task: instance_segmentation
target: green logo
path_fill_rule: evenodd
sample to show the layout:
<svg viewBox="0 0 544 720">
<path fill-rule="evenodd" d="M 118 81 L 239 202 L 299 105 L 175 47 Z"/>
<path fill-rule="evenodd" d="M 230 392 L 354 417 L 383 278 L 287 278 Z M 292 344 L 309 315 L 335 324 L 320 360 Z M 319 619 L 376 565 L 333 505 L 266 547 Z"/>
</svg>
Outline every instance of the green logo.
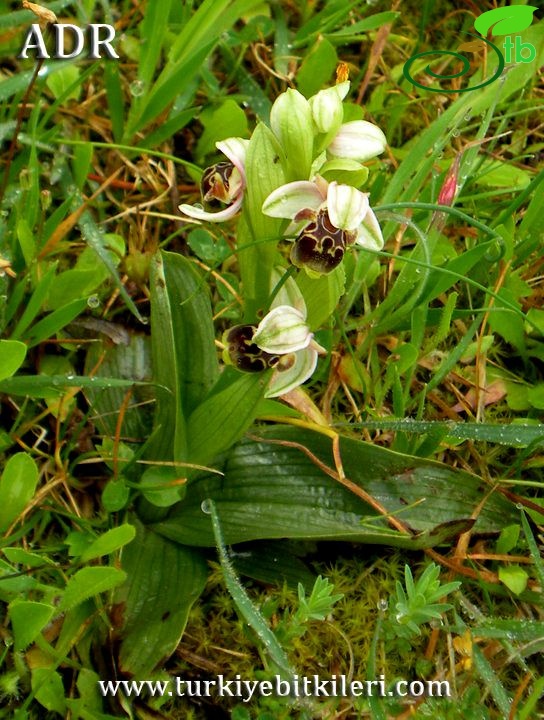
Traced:
<svg viewBox="0 0 544 720">
<path fill-rule="evenodd" d="M 503 44 L 504 53 L 486 37 L 490 33 L 492 37 L 508 35 L 522 31 L 531 25 L 536 7 L 516 5 L 508 7 L 496 8 L 484 13 L 476 19 L 474 26 L 480 36 L 467 33 L 478 40 L 464 43 L 457 49 L 474 52 L 480 43 L 484 43 L 491 48 L 497 59 L 497 66 L 492 76 L 479 84 L 471 87 L 450 89 L 434 88 L 420 82 L 412 76 L 411 71 L 413 64 L 421 58 L 433 55 L 448 56 L 461 60 L 462 66 L 460 71 L 450 74 L 443 74 L 435 73 L 428 64 L 422 71 L 429 77 L 439 80 L 449 80 L 461 77 L 467 74 L 471 68 L 471 63 L 467 57 L 455 51 L 432 50 L 416 54 L 409 58 L 403 68 L 404 77 L 415 86 L 431 92 L 450 93 L 468 92 L 480 89 L 498 79 L 503 71 L 506 63 L 517 62 L 531 63 L 536 57 L 536 48 L 530 43 L 523 43 L 520 38 L 516 35 L 514 43 L 510 37 L 506 38 Z"/>
</svg>

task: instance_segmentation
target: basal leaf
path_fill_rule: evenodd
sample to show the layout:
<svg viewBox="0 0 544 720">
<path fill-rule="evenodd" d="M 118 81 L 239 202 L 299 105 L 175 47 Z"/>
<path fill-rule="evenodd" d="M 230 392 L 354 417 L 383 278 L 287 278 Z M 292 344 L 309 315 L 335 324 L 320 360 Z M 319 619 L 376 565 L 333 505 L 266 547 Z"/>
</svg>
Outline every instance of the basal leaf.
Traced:
<svg viewBox="0 0 544 720">
<path fill-rule="evenodd" d="M 121 619 L 120 637 L 121 641 L 119 661 L 123 672 L 142 677 L 148 675 L 158 663 L 174 651 L 184 630 L 190 608 L 203 590 L 207 575 L 206 562 L 197 551 L 177 545 L 138 525 L 136 541 L 125 548 L 122 555 L 122 566 L 128 575 L 127 581 L 117 592 L 115 598 Z"/>
<path fill-rule="evenodd" d="M 340 450 L 345 475 L 411 529 L 412 535 L 394 530 L 374 509 L 319 468 L 319 461 L 334 470 L 330 438 L 312 431 L 298 428 L 277 426 L 258 430 L 263 441 L 245 440 L 231 452 L 223 468 L 224 477 L 202 477 L 189 484 L 186 498 L 167 518 L 154 526 L 157 531 L 181 543 L 211 546 L 214 541 L 209 519 L 201 508 L 202 501 L 211 497 L 215 502 L 227 544 L 267 538 L 333 539 L 411 547 L 433 546 L 472 526 L 470 518 L 476 506 L 488 495 L 474 526 L 475 532 L 499 532 L 504 525 L 515 522 L 517 515 L 512 504 L 475 476 L 435 462 L 405 455 L 349 438 L 341 438 Z"/>
<path fill-rule="evenodd" d="M 151 314 L 153 375 L 158 384 L 166 389 L 158 391 L 155 427 L 161 428 L 149 452 L 156 459 L 167 459 L 186 460 L 187 439 L 185 423 L 190 414 L 199 404 L 218 376 L 219 368 L 214 343 L 215 339 L 210 302 L 206 285 L 189 260 L 177 254 L 164 252 L 156 255 L 151 265 Z"/>
</svg>

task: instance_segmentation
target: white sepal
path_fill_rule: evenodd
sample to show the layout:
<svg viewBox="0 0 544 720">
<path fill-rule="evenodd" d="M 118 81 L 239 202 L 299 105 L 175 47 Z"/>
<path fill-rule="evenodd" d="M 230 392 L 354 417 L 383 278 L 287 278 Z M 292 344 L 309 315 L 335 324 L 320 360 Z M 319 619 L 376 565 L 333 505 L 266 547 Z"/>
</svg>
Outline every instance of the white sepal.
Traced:
<svg viewBox="0 0 544 720">
<path fill-rule="evenodd" d="M 285 305 L 280 305 L 272 309 L 260 322 L 253 336 L 253 342 L 262 350 L 271 354 L 286 354 L 293 353 L 306 347 L 310 344 L 313 336 L 305 320 L 305 315 L 293 307 Z"/>
</svg>

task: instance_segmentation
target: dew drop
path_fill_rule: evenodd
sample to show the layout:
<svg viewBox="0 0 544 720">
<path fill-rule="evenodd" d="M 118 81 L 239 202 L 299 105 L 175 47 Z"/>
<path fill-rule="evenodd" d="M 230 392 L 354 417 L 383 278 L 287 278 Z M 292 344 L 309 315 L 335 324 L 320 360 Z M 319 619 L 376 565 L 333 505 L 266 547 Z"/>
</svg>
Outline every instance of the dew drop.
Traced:
<svg viewBox="0 0 544 720">
<path fill-rule="evenodd" d="M 518 502 L 515 506 L 517 509 L 522 510 L 524 509 L 524 507 L 522 503 Z"/>
<path fill-rule="evenodd" d="M 100 305 L 100 301 L 99 297 L 95 294 L 90 296 L 87 300 L 87 304 L 90 308 L 95 309 L 99 307 Z"/>
<path fill-rule="evenodd" d="M 139 97 L 144 94 L 145 86 L 144 82 L 141 80 L 134 80 L 130 85 L 130 92 L 133 97 Z"/>
<path fill-rule="evenodd" d="M 453 137 L 458 137 L 460 135 L 460 131 L 456 129 L 452 133 Z"/>
<path fill-rule="evenodd" d="M 201 509 L 203 513 L 208 515 L 211 514 L 211 510 L 210 501 L 206 499 L 202 501 L 201 505 Z"/>
<path fill-rule="evenodd" d="M 388 608 L 388 603 L 387 599 L 383 598 L 380 598 L 377 603 L 377 609 L 382 612 L 385 612 Z"/>
</svg>

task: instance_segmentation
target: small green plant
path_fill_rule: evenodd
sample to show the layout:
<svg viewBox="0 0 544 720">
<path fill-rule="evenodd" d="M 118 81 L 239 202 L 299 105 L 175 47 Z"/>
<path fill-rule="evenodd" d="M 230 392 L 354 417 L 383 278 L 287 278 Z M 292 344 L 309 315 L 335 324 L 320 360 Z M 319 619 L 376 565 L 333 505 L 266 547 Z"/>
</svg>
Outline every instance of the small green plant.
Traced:
<svg viewBox="0 0 544 720">
<path fill-rule="evenodd" d="M 400 647 L 409 646 L 410 641 L 421 634 L 421 626 L 435 620 L 440 620 L 445 612 L 453 608 L 453 605 L 439 601 L 450 593 L 458 589 L 461 583 L 457 581 L 447 583 L 442 585 L 439 578 L 441 568 L 433 562 L 427 566 L 415 583 L 409 566 L 405 564 L 405 583 L 404 588 L 400 581 L 396 581 L 396 596 L 393 609 L 385 624 L 386 633 L 389 637 L 398 639 Z"/>
</svg>

